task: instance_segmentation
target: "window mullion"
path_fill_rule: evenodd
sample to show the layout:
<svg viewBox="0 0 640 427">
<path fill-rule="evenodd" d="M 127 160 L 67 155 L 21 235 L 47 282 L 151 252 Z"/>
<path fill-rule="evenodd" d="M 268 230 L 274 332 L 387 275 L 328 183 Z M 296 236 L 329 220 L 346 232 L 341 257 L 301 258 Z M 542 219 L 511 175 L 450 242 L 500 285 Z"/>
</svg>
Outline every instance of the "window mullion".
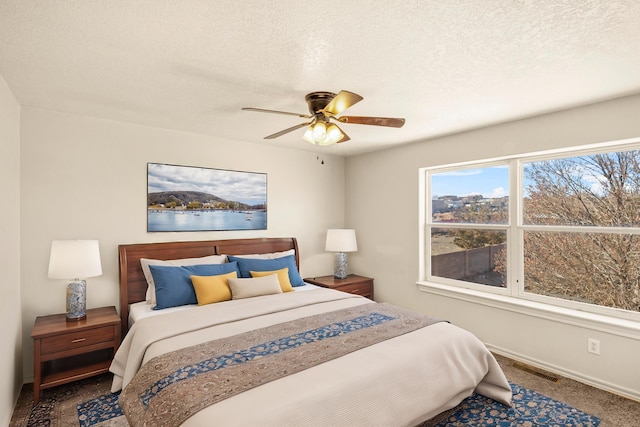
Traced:
<svg viewBox="0 0 640 427">
<path fill-rule="evenodd" d="M 510 190 L 508 247 L 510 248 L 509 253 L 510 257 L 508 267 L 509 275 L 507 285 L 510 295 L 516 297 L 520 295 L 523 289 L 523 275 L 522 236 L 519 229 L 522 219 L 522 193 L 521 188 L 522 176 L 519 162 L 514 158 L 510 163 Z"/>
</svg>

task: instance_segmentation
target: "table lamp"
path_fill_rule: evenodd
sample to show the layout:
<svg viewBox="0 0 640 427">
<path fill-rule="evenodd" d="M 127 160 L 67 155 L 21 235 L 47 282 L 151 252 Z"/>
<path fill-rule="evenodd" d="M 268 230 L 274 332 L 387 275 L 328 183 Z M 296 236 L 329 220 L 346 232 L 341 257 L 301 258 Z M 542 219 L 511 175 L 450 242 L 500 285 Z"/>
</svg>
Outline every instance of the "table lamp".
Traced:
<svg viewBox="0 0 640 427">
<path fill-rule="evenodd" d="M 353 252 L 357 251 L 357 246 L 355 230 L 351 229 L 329 229 L 327 233 L 325 251 L 335 252 L 335 262 L 334 277 L 341 279 L 345 279 L 347 276 L 347 252 Z"/>
<path fill-rule="evenodd" d="M 51 249 L 48 273 L 48 277 L 52 279 L 65 279 L 69 280 L 66 293 L 66 321 L 78 321 L 86 318 L 86 283 L 85 278 L 98 276 L 102 274 L 98 240 L 53 240 Z"/>
</svg>

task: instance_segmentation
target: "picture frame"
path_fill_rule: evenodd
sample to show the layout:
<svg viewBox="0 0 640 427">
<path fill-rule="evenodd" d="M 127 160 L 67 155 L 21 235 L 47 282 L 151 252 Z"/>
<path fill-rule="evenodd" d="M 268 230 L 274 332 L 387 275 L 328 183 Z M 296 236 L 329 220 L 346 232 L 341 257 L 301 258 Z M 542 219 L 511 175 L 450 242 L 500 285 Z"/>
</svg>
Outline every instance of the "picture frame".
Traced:
<svg viewBox="0 0 640 427">
<path fill-rule="evenodd" d="M 177 165 L 148 162 L 147 167 L 147 232 L 225 231 L 236 230 L 267 230 L 267 174 L 263 173 Z"/>
</svg>

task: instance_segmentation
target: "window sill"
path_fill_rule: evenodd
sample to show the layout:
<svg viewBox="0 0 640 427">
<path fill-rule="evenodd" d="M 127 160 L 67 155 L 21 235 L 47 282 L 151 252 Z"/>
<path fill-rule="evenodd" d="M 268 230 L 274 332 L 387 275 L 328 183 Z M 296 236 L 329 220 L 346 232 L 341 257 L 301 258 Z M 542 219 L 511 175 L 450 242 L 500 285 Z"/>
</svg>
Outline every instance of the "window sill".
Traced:
<svg viewBox="0 0 640 427">
<path fill-rule="evenodd" d="M 571 309 L 503 295 L 492 294 L 475 290 L 431 282 L 416 282 L 417 286 L 420 291 L 503 310 L 580 327 L 628 338 L 640 340 L 640 322 L 622 319 Z"/>
</svg>

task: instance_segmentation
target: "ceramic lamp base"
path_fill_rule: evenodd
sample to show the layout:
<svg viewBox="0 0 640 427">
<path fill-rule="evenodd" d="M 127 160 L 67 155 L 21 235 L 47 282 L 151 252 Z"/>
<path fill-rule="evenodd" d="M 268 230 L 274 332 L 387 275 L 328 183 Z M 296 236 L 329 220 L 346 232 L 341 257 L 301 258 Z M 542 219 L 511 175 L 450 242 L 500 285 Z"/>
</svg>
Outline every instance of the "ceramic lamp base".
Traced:
<svg viewBox="0 0 640 427">
<path fill-rule="evenodd" d="M 335 254 L 334 277 L 340 279 L 345 279 L 347 276 L 347 254 L 343 252 L 339 252 Z"/>
<path fill-rule="evenodd" d="M 86 318 L 86 282 L 83 280 L 76 280 L 69 283 L 67 287 L 66 296 L 66 321 L 78 321 Z"/>
</svg>

